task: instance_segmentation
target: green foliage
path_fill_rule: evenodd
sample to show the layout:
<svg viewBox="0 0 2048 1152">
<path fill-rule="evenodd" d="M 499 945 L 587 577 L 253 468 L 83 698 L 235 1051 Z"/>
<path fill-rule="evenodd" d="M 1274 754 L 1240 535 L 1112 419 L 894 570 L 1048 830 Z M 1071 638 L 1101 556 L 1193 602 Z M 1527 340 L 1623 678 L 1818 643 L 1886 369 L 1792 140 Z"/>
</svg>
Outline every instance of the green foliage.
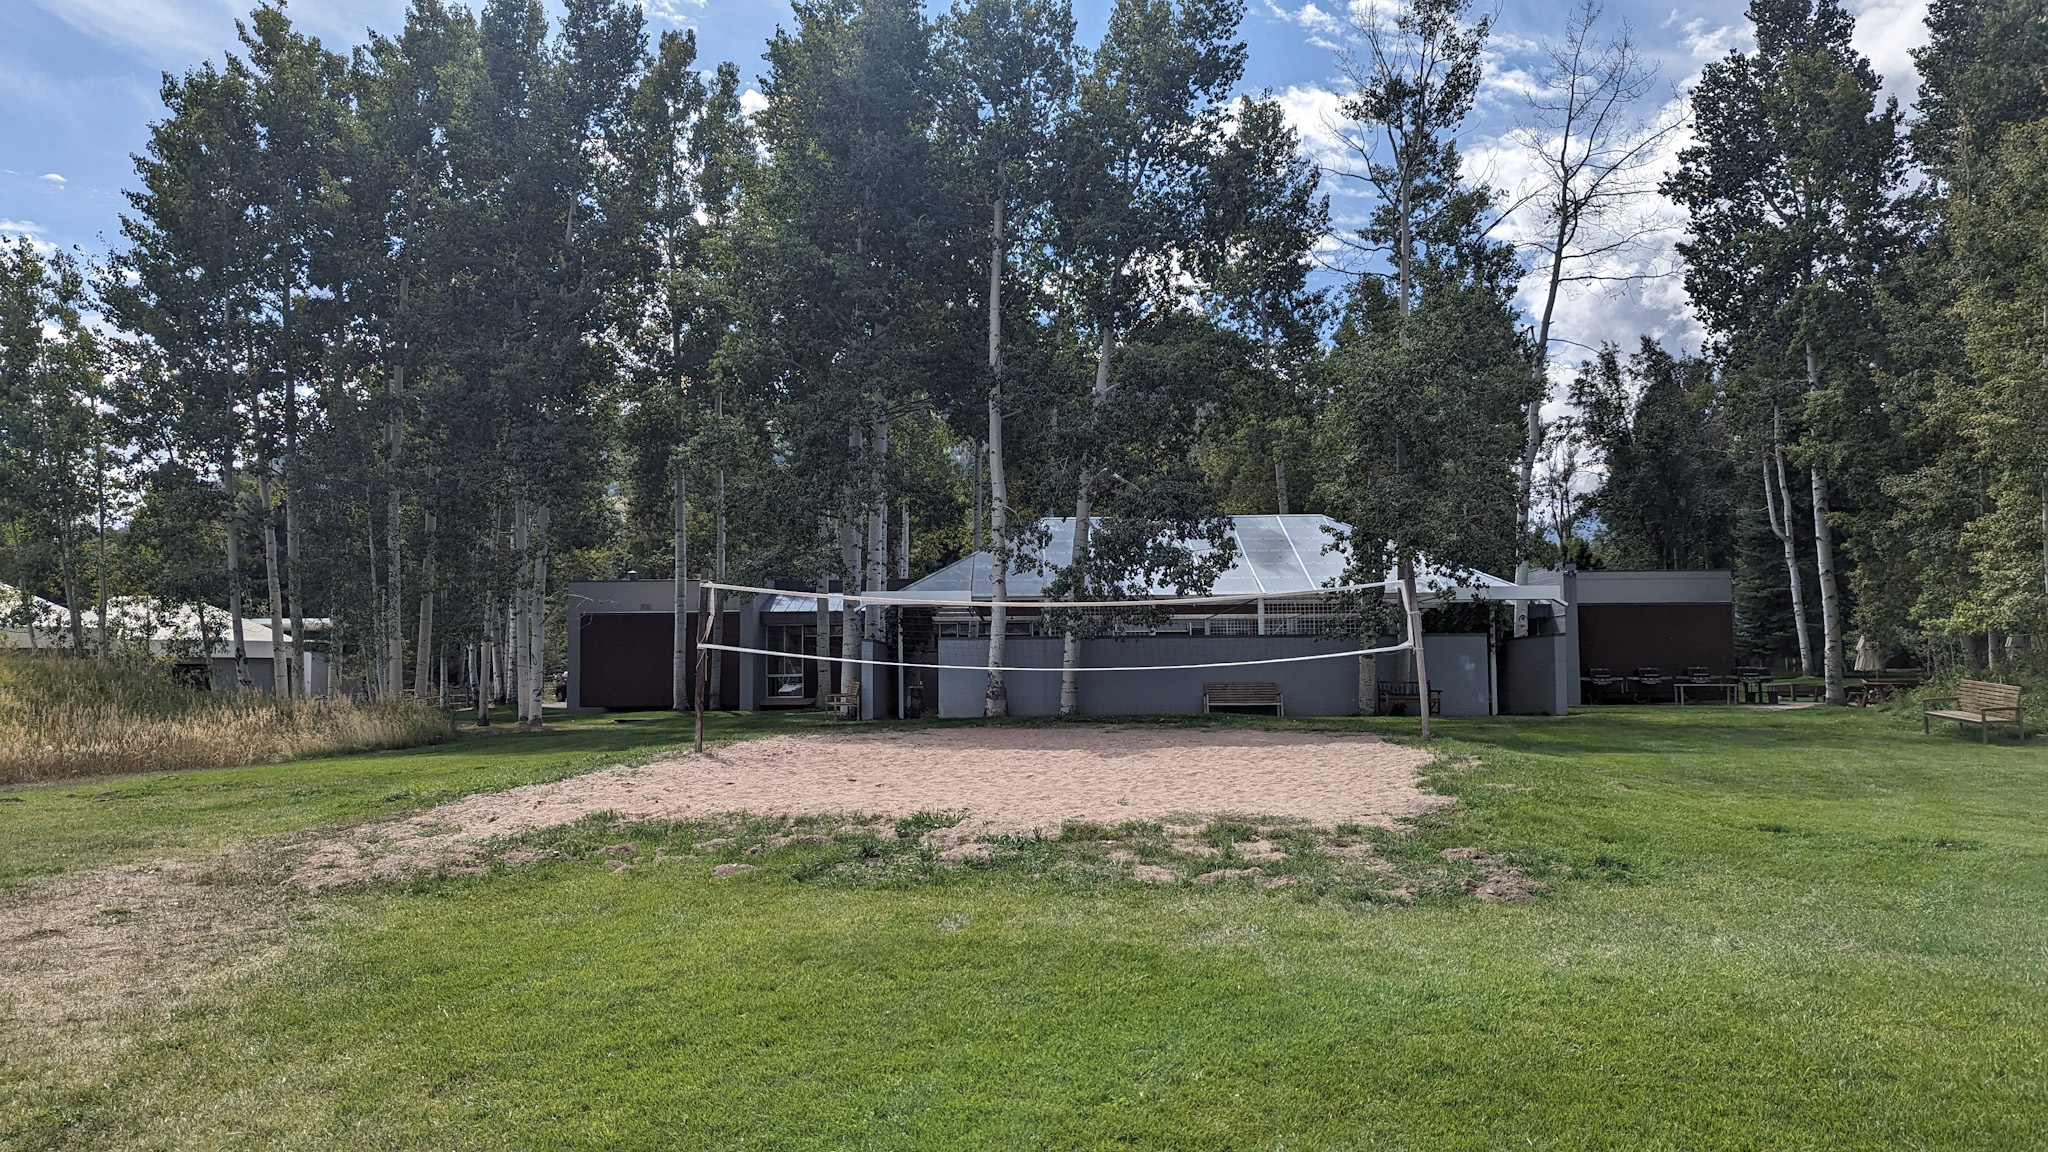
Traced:
<svg viewBox="0 0 2048 1152">
<path fill-rule="evenodd" d="M 1624 368 L 1618 349 L 1608 344 L 1581 372 L 1570 393 L 1580 413 L 1577 426 L 1602 469 L 1602 480 L 1586 506 L 1604 525 L 1596 544 L 1603 566 L 1615 568 L 1706 569 L 1729 567 L 1733 504 L 1728 444 L 1711 411 L 1715 381 L 1710 364 L 1703 357 L 1673 357 L 1647 336 Z"/>
</svg>

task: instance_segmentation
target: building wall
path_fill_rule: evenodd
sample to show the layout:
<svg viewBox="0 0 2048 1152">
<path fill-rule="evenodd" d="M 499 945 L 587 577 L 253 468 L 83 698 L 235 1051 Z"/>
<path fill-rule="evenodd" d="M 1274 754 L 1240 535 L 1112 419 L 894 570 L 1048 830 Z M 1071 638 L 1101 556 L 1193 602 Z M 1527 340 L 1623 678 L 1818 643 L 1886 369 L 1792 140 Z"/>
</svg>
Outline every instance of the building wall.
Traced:
<svg viewBox="0 0 2048 1152">
<path fill-rule="evenodd" d="M 1357 660 L 1335 655 L 1328 659 L 1268 665 L 1079 674 L 1080 711 L 1090 715 L 1196 714 L 1202 712 L 1202 688 L 1206 682 L 1272 682 L 1279 685 L 1289 716 L 1356 715 Z M 1164 636 L 1082 642 L 1081 663 L 1086 667 L 1154 666 L 1356 652 L 1356 643 L 1312 637 L 1190 637 Z M 1012 666 L 1005 675 L 1012 715 L 1054 715 L 1058 710 L 1062 640 L 1057 637 L 1011 637 L 1005 647 Z M 971 717 L 981 715 L 987 676 L 978 670 L 943 669 L 938 672 L 940 717 Z M 939 640 L 939 664 L 986 665 L 987 639 L 943 638 Z"/>
<path fill-rule="evenodd" d="M 1577 638 L 1560 635 L 1533 635 L 1528 637 L 1507 640 L 1501 645 L 1499 675 L 1502 696 L 1500 712 L 1511 715 L 1565 715 L 1571 694 L 1567 682 L 1570 666 L 1566 650 Z"/>
<path fill-rule="evenodd" d="M 1726 570 L 1594 570 L 1577 572 L 1576 586 L 1577 603 L 1583 605 L 1628 604 L 1732 604 L 1732 573 Z"/>
<path fill-rule="evenodd" d="M 1655 666 L 1668 676 L 1681 675 L 1687 667 L 1704 666 L 1716 675 L 1731 675 L 1735 664 L 1733 604 L 1673 603 L 1582 603 L 1578 610 L 1580 663 L 1583 669 L 1606 667 L 1619 676 L 1632 674 L 1637 667 Z"/>
<path fill-rule="evenodd" d="M 1425 634 L 1424 643 L 1432 689 L 1441 692 L 1441 715 L 1450 717 L 1491 715 L 1493 711 L 1493 673 L 1488 650 L 1489 639 L 1485 633 L 1458 633 L 1454 634 Z M 1381 654 L 1376 674 L 1381 681 L 1413 681 L 1415 677 L 1412 656 L 1406 651 Z"/>
</svg>

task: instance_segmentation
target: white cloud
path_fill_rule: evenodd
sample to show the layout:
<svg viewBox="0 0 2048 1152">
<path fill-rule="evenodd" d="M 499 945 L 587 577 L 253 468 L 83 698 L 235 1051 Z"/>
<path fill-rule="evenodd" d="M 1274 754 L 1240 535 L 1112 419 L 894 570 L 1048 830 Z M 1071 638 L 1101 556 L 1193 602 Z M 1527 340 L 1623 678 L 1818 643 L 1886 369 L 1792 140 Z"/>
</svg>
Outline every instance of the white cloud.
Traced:
<svg viewBox="0 0 2048 1152">
<path fill-rule="evenodd" d="M 44 8 L 84 34 L 130 50 L 151 59 L 170 57 L 202 57 L 233 45 L 233 19 L 245 9 L 226 0 L 36 0 Z"/>
<path fill-rule="evenodd" d="M 1690 57 L 1696 62 L 1708 62 L 1719 58 L 1734 50 L 1748 50 L 1753 44 L 1753 32 L 1747 24 L 1723 24 L 1709 28 L 1706 19 L 1695 18 L 1681 23 L 1682 41 Z M 1676 21 L 1678 15 L 1674 12 L 1667 26 Z"/>
<path fill-rule="evenodd" d="M 1858 20 L 1852 42 L 1871 62 L 1884 81 L 1884 94 L 1898 97 L 1902 105 L 1912 102 L 1918 82 L 1917 70 L 1910 51 L 1926 43 L 1927 0 L 1850 0 L 1848 6 Z"/>
<path fill-rule="evenodd" d="M 1343 95 L 1330 89 L 1315 85 L 1292 85 L 1275 97 L 1288 123 L 1300 136 L 1305 147 L 1315 159 L 1327 166 L 1338 159 L 1344 151 L 1339 129 L 1342 119 L 1340 108 Z"/>
<path fill-rule="evenodd" d="M 45 228 L 30 221 L 22 221 L 0 218 L 0 239 L 26 238 L 32 247 L 45 256 L 53 255 L 58 249 L 57 245 L 42 238 Z"/>
<path fill-rule="evenodd" d="M 43 174 L 39 178 L 40 180 L 54 183 L 58 185 L 62 185 L 67 183 L 66 178 L 60 174 L 52 172 Z"/>
<path fill-rule="evenodd" d="M 1291 12 L 1272 0 L 1267 0 L 1266 6 L 1275 17 L 1298 25 L 1311 31 L 1323 33 L 1337 33 L 1343 28 L 1339 19 L 1324 11 L 1311 1 L 1302 4 L 1300 8 Z"/>
<path fill-rule="evenodd" d="M 688 27 L 695 27 L 697 13 L 701 13 L 705 7 L 705 0 L 639 0 L 641 8 L 650 21 Z"/>
<path fill-rule="evenodd" d="M 742 114 L 749 117 L 754 116 L 767 107 L 768 101 L 766 97 L 756 89 L 750 88 L 741 94 L 739 101 Z"/>
</svg>

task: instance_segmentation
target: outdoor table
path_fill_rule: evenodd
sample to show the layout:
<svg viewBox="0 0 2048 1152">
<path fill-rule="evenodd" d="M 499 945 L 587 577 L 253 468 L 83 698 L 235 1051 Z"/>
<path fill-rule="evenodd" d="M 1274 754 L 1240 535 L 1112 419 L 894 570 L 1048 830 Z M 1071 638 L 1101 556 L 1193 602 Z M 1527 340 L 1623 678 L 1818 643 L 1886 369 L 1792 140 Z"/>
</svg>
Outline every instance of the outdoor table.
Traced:
<svg viewBox="0 0 2048 1152">
<path fill-rule="evenodd" d="M 1825 691 L 1825 685 L 1793 682 L 1773 682 L 1764 685 L 1764 695 L 1771 703 L 1778 703 L 1781 696 L 1793 702 L 1797 702 L 1803 697 L 1818 701 L 1822 699 Z"/>
<path fill-rule="evenodd" d="M 1683 680 L 1676 683 L 1675 691 L 1677 704 L 1682 706 L 1688 704 L 1688 695 L 1699 693 L 1719 694 L 1721 704 L 1733 705 L 1739 703 L 1738 694 L 1740 685 L 1732 681 L 1704 682 Z"/>
<path fill-rule="evenodd" d="M 1918 679 L 1909 677 L 1903 678 L 1865 677 L 1855 696 L 1856 702 L 1863 706 L 1888 701 L 1919 686 L 1923 682 Z"/>
</svg>

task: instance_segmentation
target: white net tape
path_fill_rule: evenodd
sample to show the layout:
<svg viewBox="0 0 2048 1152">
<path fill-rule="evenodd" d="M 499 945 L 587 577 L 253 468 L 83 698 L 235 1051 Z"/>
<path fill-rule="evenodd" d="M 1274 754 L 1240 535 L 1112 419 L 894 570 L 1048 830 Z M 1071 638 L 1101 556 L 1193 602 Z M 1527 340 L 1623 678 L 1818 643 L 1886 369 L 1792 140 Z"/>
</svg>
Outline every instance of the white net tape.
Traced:
<svg viewBox="0 0 2048 1152">
<path fill-rule="evenodd" d="M 1385 589 L 1393 582 L 1248 596 L 1244 594 L 1153 598 L 1144 600 L 1052 602 L 1029 600 L 1005 601 L 1004 608 L 1032 616 L 1046 609 L 1167 608 L 1181 606 L 1260 606 L 1257 615 L 1245 613 L 1203 621 L 1204 635 L 1306 639 L 1317 633 L 1299 630 L 1311 622 L 1332 617 L 1332 598 L 1341 594 Z M 989 600 L 924 598 L 896 595 L 806 591 L 706 582 L 701 586 L 713 593 L 737 593 L 908 608 L 976 610 L 975 629 L 955 635 L 985 639 L 978 630 L 980 614 L 994 607 Z M 1072 670 L 1078 673 L 1167 671 L 1178 669 L 1213 669 L 1268 666 L 1362 657 L 1410 650 L 1413 638 L 1393 645 L 1343 648 L 1326 652 L 1172 664 L 1108 665 L 1077 664 Z M 834 655 L 706 641 L 698 646 L 705 651 L 740 653 L 807 663 L 853 664 L 877 667 L 988 672 L 996 667 L 989 663 L 942 663 L 936 659 L 886 659 L 888 644 L 878 645 L 877 657 Z M 1068 670 L 1062 665 L 1020 665 L 1005 661 L 1000 670 L 1008 673 L 1058 673 Z M 1189 633 L 1170 627 L 1159 633 L 1177 638 Z M 1127 638 L 1147 635 L 1151 630 L 1142 628 L 1122 634 Z M 930 641 L 944 634 L 934 629 Z"/>
</svg>

